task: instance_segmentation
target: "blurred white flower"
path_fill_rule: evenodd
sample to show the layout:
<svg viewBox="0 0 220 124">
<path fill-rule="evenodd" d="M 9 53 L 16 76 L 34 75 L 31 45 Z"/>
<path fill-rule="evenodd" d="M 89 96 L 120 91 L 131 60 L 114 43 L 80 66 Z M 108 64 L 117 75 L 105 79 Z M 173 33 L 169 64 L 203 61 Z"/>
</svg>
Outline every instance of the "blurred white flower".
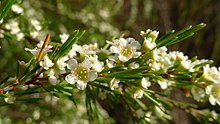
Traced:
<svg viewBox="0 0 220 124">
<path fill-rule="evenodd" d="M 31 23 L 37 31 L 40 31 L 42 29 L 41 25 L 39 21 L 35 19 L 31 19 Z"/>
<path fill-rule="evenodd" d="M 189 60 L 184 60 L 180 62 L 180 66 L 184 69 L 189 70 L 191 67 L 191 61 Z"/>
<path fill-rule="evenodd" d="M 111 44 L 110 50 L 111 52 L 116 54 L 120 61 L 125 62 L 132 58 L 136 58 L 140 56 L 141 54 L 141 52 L 137 52 L 136 50 L 140 49 L 141 46 L 139 42 L 132 38 L 126 38 L 128 39 L 121 38 L 119 39 L 113 40 L 113 42 L 111 42 L 107 41 L 107 43 Z"/>
<path fill-rule="evenodd" d="M 21 33 L 17 33 L 16 36 L 18 41 L 22 40 L 24 38 L 24 34 L 20 32 Z"/>
<path fill-rule="evenodd" d="M 51 75 L 51 77 L 50 75 L 48 79 L 49 81 L 52 85 L 55 85 L 59 83 L 59 81 L 55 75 Z"/>
<path fill-rule="evenodd" d="M 209 85 L 207 86 L 205 90 L 206 90 L 206 94 L 210 95 L 209 96 L 209 101 L 211 105 L 216 105 L 216 102 L 219 106 L 220 104 L 220 83 L 216 84 L 215 83 L 211 85 Z"/>
<path fill-rule="evenodd" d="M 145 111 L 144 113 L 143 109 L 140 109 L 136 110 L 137 117 L 140 118 L 145 116 Z"/>
<path fill-rule="evenodd" d="M 30 34 L 31 37 L 33 38 L 37 38 L 39 36 L 39 32 L 35 31 L 31 31 Z"/>
<path fill-rule="evenodd" d="M 162 117 L 166 114 L 162 111 L 164 110 L 160 110 L 164 108 L 163 107 L 161 104 L 160 108 L 157 106 L 155 106 L 155 112 L 158 117 Z"/>
<path fill-rule="evenodd" d="M 12 10 L 12 11 L 19 14 L 23 12 L 23 7 L 22 9 L 19 5 L 15 4 L 14 5 L 13 4 L 11 8 Z"/>
<path fill-rule="evenodd" d="M 5 31 L 1 29 L 0 30 L 0 38 L 4 38 L 4 33 Z M 0 22 L 0 24 L 1 24 L 1 23 Z"/>
<path fill-rule="evenodd" d="M 6 103 L 13 104 L 16 99 L 16 97 L 12 96 L 10 96 L 4 99 Z M 9 94 L 7 91 L 6 94 Z"/>
<path fill-rule="evenodd" d="M 217 120 L 218 118 L 218 114 L 220 114 L 215 112 L 217 111 L 213 110 L 212 109 L 211 114 L 212 119 Z"/>
<path fill-rule="evenodd" d="M 193 86 L 191 90 L 191 92 L 193 96 L 193 97 L 196 101 L 201 102 L 202 101 L 201 97 L 202 99 L 205 95 L 205 90 L 201 88 L 194 86 Z"/>
<path fill-rule="evenodd" d="M 188 58 L 188 56 L 184 56 L 183 52 L 175 51 L 171 51 L 173 52 L 169 52 L 168 54 L 171 58 L 173 60 L 179 62 L 183 60 L 187 60 Z"/>
<path fill-rule="evenodd" d="M 158 84 L 160 85 L 161 89 L 167 89 L 169 85 L 170 86 L 172 83 L 173 82 L 166 79 L 160 79 L 162 80 L 158 80 Z"/>
<path fill-rule="evenodd" d="M 133 95 L 133 96 L 135 99 L 140 98 L 142 98 L 144 93 L 144 91 L 140 89 L 136 91 L 135 92 Z"/>
<path fill-rule="evenodd" d="M 109 85 L 111 90 L 115 90 L 114 89 L 119 87 L 120 80 L 115 78 L 114 78 L 110 81 Z"/>
<path fill-rule="evenodd" d="M 110 68 L 114 67 L 114 61 L 112 61 L 108 59 L 106 59 L 106 64 L 108 68 Z"/>
<path fill-rule="evenodd" d="M 9 30 L 10 30 L 11 34 L 15 34 L 14 35 L 19 33 L 21 31 L 19 25 L 19 23 L 18 22 L 14 20 L 15 21 L 9 21 L 9 23 L 5 24 L 5 28 Z"/>
<path fill-rule="evenodd" d="M 75 84 L 76 83 L 77 88 L 82 90 L 86 88 L 87 84 L 87 82 L 95 80 L 97 77 L 97 72 L 93 70 L 91 70 L 92 64 L 89 60 L 90 59 L 86 58 L 85 59 L 82 63 L 78 63 L 77 60 L 73 59 L 70 59 L 68 63 L 67 64 L 67 68 L 70 69 L 71 69 L 71 74 L 67 75 L 65 78 L 66 81 L 71 84 Z"/>
<path fill-rule="evenodd" d="M 151 81 L 150 83 L 149 78 L 147 78 L 143 77 L 141 80 L 141 84 L 143 88 L 148 89 L 148 87 L 152 86 L 151 85 Z"/>
<path fill-rule="evenodd" d="M 46 55 L 44 56 L 42 61 L 40 61 L 39 65 L 45 69 L 46 70 L 47 70 L 55 64 L 49 59 L 50 58 Z"/>
<path fill-rule="evenodd" d="M 139 68 L 139 64 L 134 62 L 133 62 L 129 64 L 128 67 L 128 68 L 133 69 Z"/>
<path fill-rule="evenodd" d="M 203 66 L 203 75 L 200 77 L 203 78 L 206 80 L 211 81 L 214 83 L 220 83 L 220 71 L 215 67 L 209 67 L 209 65 L 205 65 L 207 66 Z"/>
<path fill-rule="evenodd" d="M 161 63 L 154 61 L 149 61 L 149 64 L 148 64 L 151 68 L 151 70 L 156 71 L 160 70 L 161 68 Z"/>
<path fill-rule="evenodd" d="M 43 41 L 41 41 L 36 45 L 38 46 L 33 49 L 25 48 L 25 50 L 31 52 L 34 56 L 38 56 L 39 53 L 41 48 L 43 45 Z M 52 52 L 51 48 L 54 46 L 49 45 L 48 44 L 44 50 L 43 55 L 44 55 L 48 52 Z"/>
<path fill-rule="evenodd" d="M 64 44 L 69 37 L 69 34 L 63 33 L 59 35 L 60 39 L 61 39 L 61 43 L 63 43 Z"/>
<path fill-rule="evenodd" d="M 1 19 L 0 22 L 1 25 L 4 21 L 4 19 Z"/>
</svg>

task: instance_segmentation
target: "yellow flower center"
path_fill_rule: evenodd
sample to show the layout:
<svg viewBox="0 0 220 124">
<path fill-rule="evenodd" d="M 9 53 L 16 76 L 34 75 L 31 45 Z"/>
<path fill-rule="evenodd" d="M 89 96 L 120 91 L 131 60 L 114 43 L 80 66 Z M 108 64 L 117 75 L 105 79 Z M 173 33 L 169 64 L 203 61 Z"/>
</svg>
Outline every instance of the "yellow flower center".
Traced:
<svg viewBox="0 0 220 124">
<path fill-rule="evenodd" d="M 121 55 L 128 57 L 132 55 L 133 51 L 133 49 L 129 43 L 128 45 L 122 48 L 120 52 L 121 52 Z"/>
<path fill-rule="evenodd" d="M 82 80 L 83 81 L 88 80 L 88 73 L 89 73 L 87 68 L 84 67 L 79 65 L 79 66 L 74 69 L 74 73 L 78 80 Z"/>
<path fill-rule="evenodd" d="M 220 85 L 214 85 L 212 89 L 212 93 L 213 97 L 218 99 L 219 97 L 220 99 Z"/>
</svg>

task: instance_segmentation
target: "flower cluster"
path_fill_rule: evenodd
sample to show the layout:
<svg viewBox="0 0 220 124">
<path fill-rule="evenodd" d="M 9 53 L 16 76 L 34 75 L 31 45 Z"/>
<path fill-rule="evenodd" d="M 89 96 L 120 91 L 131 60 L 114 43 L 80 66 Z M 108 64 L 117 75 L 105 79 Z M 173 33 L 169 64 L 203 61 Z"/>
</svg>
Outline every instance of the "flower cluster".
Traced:
<svg viewBox="0 0 220 124">
<path fill-rule="evenodd" d="M 210 60 L 196 60 L 190 59 L 181 52 L 177 51 L 172 51 L 168 52 L 165 46 L 158 48 L 157 49 L 155 41 L 159 33 L 156 31 L 147 30 L 146 32 L 140 32 L 144 40 L 142 44 L 133 38 L 121 38 L 106 42 L 110 45 L 107 49 L 99 49 L 97 44 L 82 45 L 74 44 L 70 50 L 62 57 L 55 61 L 48 57 L 47 53 L 52 52 L 52 46 L 48 45 L 45 49 L 43 58 L 39 63 L 42 68 L 50 72 L 43 76 L 48 78 L 49 82 L 55 85 L 60 81 L 60 75 L 66 75 L 64 78 L 67 83 L 74 85 L 80 90 L 84 90 L 89 82 L 95 82 L 96 80 L 104 75 L 108 80 L 107 84 L 103 84 L 103 86 L 108 86 L 112 90 L 120 90 L 123 92 L 133 92 L 133 98 L 142 98 L 144 94 L 145 89 L 148 89 L 152 85 L 158 85 L 164 90 L 168 89 L 171 86 L 175 86 L 177 81 L 184 81 L 191 79 L 192 85 L 193 83 L 205 86 L 205 88 L 197 87 L 198 86 L 193 84 L 191 92 L 195 100 L 200 101 L 207 95 L 209 96 L 209 100 L 212 105 L 220 104 L 220 91 L 218 87 L 220 87 L 220 71 L 215 67 L 210 67 L 206 64 Z M 111 76 L 107 76 L 113 73 L 129 70 L 131 71 L 143 67 L 147 68 L 137 73 L 139 75 L 144 76 L 137 80 L 137 86 L 131 86 L 127 88 L 122 88 L 127 82 L 122 78 L 124 77 L 119 75 Z M 25 48 L 26 50 L 31 52 L 35 56 L 39 54 L 42 43 L 39 43 L 37 48 L 31 49 Z M 194 78 L 190 76 L 181 78 L 181 75 L 185 76 L 203 70 L 203 74 Z M 69 34 L 60 34 L 61 44 L 64 44 L 68 38 Z M 113 68 L 119 67 L 117 66 L 121 66 L 120 70 L 110 70 Z M 153 75 L 146 75 L 151 74 Z M 211 83 L 204 83 L 209 82 Z"/>
<path fill-rule="evenodd" d="M 37 60 L 37 63 L 40 68 L 33 77 L 37 75 L 41 78 L 48 80 L 53 87 L 70 86 L 66 89 L 71 89 L 76 88 L 80 90 L 91 90 L 91 87 L 101 88 L 97 95 L 103 100 L 109 97 L 110 94 L 114 96 L 121 95 L 121 96 L 137 102 L 139 106 L 134 108 L 137 111 L 135 116 L 139 118 L 143 116 L 148 122 L 151 117 L 150 110 L 142 106 L 143 102 L 138 99 L 146 98 L 157 105 L 150 107 L 156 113 L 160 113 L 161 118 L 165 117 L 168 118 L 163 106 L 161 102 L 170 98 L 163 98 L 170 92 L 157 93 L 161 91 L 169 91 L 174 87 L 181 88 L 187 96 L 191 96 L 198 102 L 209 99 L 211 105 L 220 105 L 220 69 L 210 66 L 211 61 L 203 59 L 199 60 L 195 58 L 190 59 L 189 57 L 178 51 L 168 51 L 167 46 L 158 46 L 156 39 L 157 39 L 159 33 L 157 31 L 147 30 L 146 32 L 142 31 L 141 35 L 144 41 L 140 42 L 132 38 L 120 38 L 110 41 L 106 41 L 107 43 L 105 48 L 100 50 L 97 44 L 80 45 L 75 43 L 77 39 L 77 30 L 74 35 L 64 34 L 60 34 L 60 43 L 55 47 L 51 45 L 45 45 L 47 39 L 43 42 L 38 43 L 36 48 L 33 49 L 25 48 L 25 50 L 31 52 Z M 32 78 L 32 82 L 39 82 L 38 78 Z M 65 89 L 60 91 L 68 94 Z M 6 102 L 12 102 L 7 97 Z M 127 104 L 126 100 L 121 100 Z"/>
</svg>

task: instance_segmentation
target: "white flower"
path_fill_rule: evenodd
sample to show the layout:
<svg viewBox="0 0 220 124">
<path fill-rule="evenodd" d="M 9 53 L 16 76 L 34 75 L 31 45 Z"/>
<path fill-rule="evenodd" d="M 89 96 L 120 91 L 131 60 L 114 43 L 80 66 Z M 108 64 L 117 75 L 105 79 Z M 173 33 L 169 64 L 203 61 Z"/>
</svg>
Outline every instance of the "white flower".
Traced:
<svg viewBox="0 0 220 124">
<path fill-rule="evenodd" d="M 203 75 L 201 77 L 209 81 L 212 81 L 214 83 L 220 83 L 220 74 L 219 70 L 215 67 L 211 67 L 211 69 L 208 64 L 207 66 L 203 66 Z"/>
<path fill-rule="evenodd" d="M 39 21 L 35 19 L 33 19 L 32 18 L 31 23 L 37 31 L 41 30 L 42 28 Z"/>
<path fill-rule="evenodd" d="M 191 67 L 191 61 L 189 60 L 184 60 L 180 62 L 180 66 L 184 69 L 189 70 Z"/>
<path fill-rule="evenodd" d="M 140 89 L 136 91 L 135 92 L 133 95 L 133 96 L 135 99 L 140 98 L 142 98 L 144 93 L 144 91 Z"/>
<path fill-rule="evenodd" d="M 216 102 L 219 106 L 220 104 L 220 84 L 219 83 L 217 84 L 210 85 L 206 87 L 206 94 L 210 95 L 209 96 L 209 101 L 211 104 L 212 105 L 216 105 Z"/>
<path fill-rule="evenodd" d="M 21 33 L 17 33 L 16 36 L 18 41 L 22 40 L 24 38 L 24 34 L 20 32 Z"/>
<path fill-rule="evenodd" d="M 139 42 L 134 40 L 133 38 L 129 38 L 125 39 L 124 38 L 120 38 L 120 39 L 113 40 L 113 42 L 110 42 L 106 41 L 113 46 L 110 47 L 110 51 L 113 53 L 117 53 L 116 54 L 118 57 L 120 61 L 125 62 L 132 58 L 136 58 L 141 55 L 141 52 L 136 52 L 136 50 L 140 49 L 141 46 Z"/>
<path fill-rule="evenodd" d="M 119 85 L 117 85 L 121 82 L 119 81 L 121 80 L 114 78 L 110 81 L 110 84 L 109 85 L 111 90 L 115 90 L 114 89 L 119 87 Z"/>
<path fill-rule="evenodd" d="M 51 77 L 50 75 L 48 79 L 49 81 L 52 85 L 55 85 L 59 83 L 59 81 L 55 75 L 51 75 Z"/>
<path fill-rule="evenodd" d="M 178 61 L 187 60 L 188 58 L 188 56 L 184 56 L 183 52 L 175 51 L 171 51 L 173 52 L 169 52 L 169 56 L 174 60 L 178 62 Z"/>
<path fill-rule="evenodd" d="M 16 99 L 16 97 L 8 97 L 4 99 L 5 101 L 6 102 L 10 104 L 13 104 Z"/>
<path fill-rule="evenodd" d="M 16 97 L 12 96 L 10 96 L 4 99 L 5 101 L 6 102 L 10 104 L 13 104 L 16 99 Z M 8 94 L 8 92 L 5 93 Z"/>
<path fill-rule="evenodd" d="M 157 71 L 160 70 L 161 66 L 161 63 L 159 63 L 155 61 L 148 61 L 150 62 L 149 65 L 153 71 Z"/>
<path fill-rule="evenodd" d="M 69 37 L 69 34 L 63 33 L 64 34 L 60 34 L 59 36 L 61 40 L 61 44 L 62 42 L 64 44 Z"/>
<path fill-rule="evenodd" d="M 4 38 L 4 33 L 5 31 L 1 29 L 0 30 L 0 38 Z M 1 24 L 1 23 L 0 22 L 0 24 Z"/>
<path fill-rule="evenodd" d="M 13 9 L 11 10 L 19 14 L 23 12 L 23 7 L 22 9 L 19 5 L 16 4 L 12 5 L 11 9 Z"/>
<path fill-rule="evenodd" d="M 166 79 L 160 79 L 162 80 L 158 80 L 158 84 L 160 85 L 161 89 L 167 89 L 167 87 L 171 85 L 172 81 L 170 81 Z"/>
<path fill-rule="evenodd" d="M 39 53 L 41 48 L 43 45 L 43 41 L 41 41 L 36 45 L 38 46 L 33 49 L 25 48 L 25 50 L 31 52 L 34 56 L 38 56 Z M 44 50 L 43 56 L 44 55 L 48 52 L 52 52 L 51 48 L 54 46 L 48 45 L 47 45 L 45 49 Z"/>
<path fill-rule="evenodd" d="M 166 70 L 171 67 L 172 65 L 173 67 L 174 62 L 170 60 L 172 59 L 167 55 L 162 55 L 164 56 L 160 57 L 159 61 L 161 64 L 161 68 L 164 72 L 168 71 Z"/>
<path fill-rule="evenodd" d="M 149 78 L 144 78 L 144 76 L 141 80 L 141 84 L 143 88 L 148 89 L 148 87 L 152 86 L 151 85 L 151 81 L 150 83 Z"/>
<path fill-rule="evenodd" d="M 145 50 L 151 50 L 156 47 L 156 43 L 151 41 L 148 37 L 147 40 L 145 37 L 144 43 L 143 41 L 142 48 Z"/>
<path fill-rule="evenodd" d="M 36 31 L 32 31 L 31 30 L 30 35 L 32 38 L 37 38 L 39 35 L 40 34 Z"/>
<path fill-rule="evenodd" d="M 161 48 L 157 49 L 158 54 L 161 56 L 167 55 L 167 52 L 166 51 L 168 50 L 166 46 L 162 46 L 164 47 L 159 47 Z"/>
<path fill-rule="evenodd" d="M 217 120 L 218 118 L 218 113 L 216 113 L 214 109 L 213 111 L 212 109 L 211 114 L 212 119 Z"/>
<path fill-rule="evenodd" d="M 160 117 L 162 117 L 166 114 L 162 111 L 164 110 L 160 110 L 163 109 L 163 106 L 160 106 L 160 108 L 157 106 L 155 106 L 155 111 L 157 116 Z"/>
<path fill-rule="evenodd" d="M 128 68 L 133 69 L 139 68 L 139 64 L 134 62 L 133 62 L 129 64 L 128 67 Z"/>
<path fill-rule="evenodd" d="M 19 23 L 18 22 L 14 20 L 15 21 L 11 21 L 7 24 L 5 26 L 6 29 L 11 30 L 9 31 L 13 34 L 16 34 L 20 32 Z"/>
<path fill-rule="evenodd" d="M 193 86 L 191 90 L 191 92 L 193 96 L 193 97 L 196 101 L 201 102 L 202 101 L 201 98 L 203 98 L 205 95 L 205 90 L 204 90 L 201 88 Z"/>
<path fill-rule="evenodd" d="M 0 22 L 1 25 L 4 21 L 4 19 L 1 19 Z"/>
<path fill-rule="evenodd" d="M 85 45 L 82 46 L 75 44 L 72 46 L 72 52 L 77 52 L 82 55 L 85 56 L 91 55 L 96 53 L 98 51 L 98 47 L 97 43 L 93 44 Z"/>
<path fill-rule="evenodd" d="M 60 70 L 65 70 L 66 65 L 67 66 L 66 62 L 69 58 L 65 56 L 57 60 L 57 65 Z"/>
<path fill-rule="evenodd" d="M 47 70 L 55 64 L 49 59 L 50 58 L 46 55 L 44 56 L 42 61 L 40 61 L 39 65 L 45 69 L 46 70 Z"/>
<path fill-rule="evenodd" d="M 146 32 L 142 31 L 141 31 L 140 35 L 143 37 L 146 37 L 148 35 L 149 32 L 149 36 L 147 38 L 151 39 L 149 40 L 153 42 L 154 42 L 158 36 L 159 32 L 157 31 L 153 31 L 149 29 L 147 29 Z"/>
<path fill-rule="evenodd" d="M 103 65 L 104 65 L 102 61 L 101 63 L 98 59 L 98 56 L 96 55 L 92 55 L 94 56 L 89 56 L 89 59 L 92 64 L 92 67 L 95 71 L 100 72 L 103 70 Z"/>
<path fill-rule="evenodd" d="M 71 69 L 71 74 L 67 75 L 65 79 L 67 82 L 71 84 L 75 84 L 76 82 L 77 88 L 82 90 L 86 88 L 87 84 L 87 82 L 95 80 L 97 77 L 97 72 L 93 70 L 91 70 L 92 64 L 89 60 L 88 58 L 84 58 L 86 59 L 81 63 L 78 64 L 77 60 L 73 59 L 70 59 L 68 63 L 67 64 L 67 68 L 70 69 Z"/>
<path fill-rule="evenodd" d="M 157 61 L 161 58 L 160 57 L 158 53 L 156 48 L 154 51 L 153 49 L 152 55 L 152 59 Z"/>
<path fill-rule="evenodd" d="M 140 109 L 136 110 L 137 117 L 140 118 L 145 116 L 145 111 L 144 113 L 143 109 Z"/>
<path fill-rule="evenodd" d="M 106 59 L 106 64 L 108 68 L 110 68 L 114 67 L 114 61 L 112 61 L 108 59 Z"/>
</svg>

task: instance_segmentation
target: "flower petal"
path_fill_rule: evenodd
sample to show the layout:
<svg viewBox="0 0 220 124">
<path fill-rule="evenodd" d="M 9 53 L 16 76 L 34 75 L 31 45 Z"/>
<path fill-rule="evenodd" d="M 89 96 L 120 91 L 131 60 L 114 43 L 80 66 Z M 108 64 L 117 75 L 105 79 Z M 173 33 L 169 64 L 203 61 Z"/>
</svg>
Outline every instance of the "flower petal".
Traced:
<svg viewBox="0 0 220 124">
<path fill-rule="evenodd" d="M 69 84 L 75 84 L 75 76 L 71 74 L 70 74 L 66 76 L 65 79 Z"/>
<path fill-rule="evenodd" d="M 70 69 L 74 69 L 77 65 L 78 63 L 76 59 L 70 59 L 67 64 L 67 68 Z"/>
<path fill-rule="evenodd" d="M 78 80 L 76 85 L 79 90 L 83 90 L 87 87 L 87 83 L 83 81 L 79 80 Z"/>
<path fill-rule="evenodd" d="M 90 71 L 88 77 L 88 81 L 94 81 L 98 76 L 96 71 Z"/>
</svg>

